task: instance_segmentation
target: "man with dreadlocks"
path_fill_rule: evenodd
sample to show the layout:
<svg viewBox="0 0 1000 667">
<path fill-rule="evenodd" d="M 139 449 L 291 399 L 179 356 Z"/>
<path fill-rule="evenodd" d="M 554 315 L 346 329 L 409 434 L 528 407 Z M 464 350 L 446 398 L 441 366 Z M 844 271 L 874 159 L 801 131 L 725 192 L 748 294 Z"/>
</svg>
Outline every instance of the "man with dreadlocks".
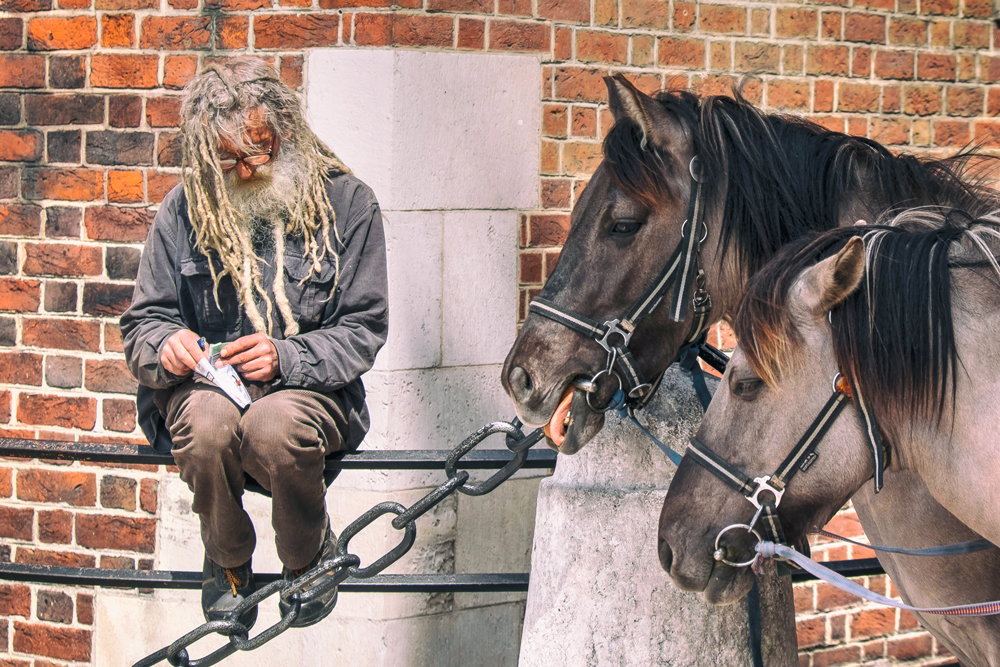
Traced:
<svg viewBox="0 0 1000 667">
<path fill-rule="evenodd" d="M 126 361 L 141 385 L 137 397 L 141 428 L 155 448 L 172 452 L 182 478 L 192 490 L 205 550 L 202 605 L 207 620 L 222 619 L 253 590 L 251 565 L 256 533 L 240 499 L 247 484 L 257 484 L 272 496 L 272 522 L 285 578 L 294 578 L 334 553 L 336 544 L 325 508 L 324 457 L 337 450 L 357 447 L 370 425 L 360 376 L 370 369 L 387 333 L 386 255 L 380 210 L 372 191 L 355 177 L 306 125 L 298 99 L 263 60 L 246 57 L 206 69 L 188 85 L 183 106 L 183 182 L 165 197 L 146 240 L 131 306 L 121 318 Z M 220 362 L 238 370 L 255 400 L 242 410 L 217 387 L 193 371 L 211 343 L 223 343 Z M 333 591 L 302 604 L 294 626 L 316 623 L 331 612 L 337 595 Z M 256 619 L 256 606 L 240 618 L 249 627 Z M 283 615 L 291 604 L 279 601 Z"/>
</svg>

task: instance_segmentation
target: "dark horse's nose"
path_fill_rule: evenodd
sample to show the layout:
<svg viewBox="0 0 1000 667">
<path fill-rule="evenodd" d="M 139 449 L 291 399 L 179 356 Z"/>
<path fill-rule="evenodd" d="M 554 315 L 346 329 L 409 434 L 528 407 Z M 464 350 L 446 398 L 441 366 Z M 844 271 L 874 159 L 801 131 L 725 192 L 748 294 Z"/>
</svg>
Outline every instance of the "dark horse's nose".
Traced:
<svg viewBox="0 0 1000 667">
<path fill-rule="evenodd" d="M 530 374 L 523 368 L 519 366 L 515 366 L 510 372 L 508 376 L 508 382 L 510 391 L 513 399 L 519 403 L 525 403 L 529 398 L 533 389 L 533 383 Z"/>
</svg>

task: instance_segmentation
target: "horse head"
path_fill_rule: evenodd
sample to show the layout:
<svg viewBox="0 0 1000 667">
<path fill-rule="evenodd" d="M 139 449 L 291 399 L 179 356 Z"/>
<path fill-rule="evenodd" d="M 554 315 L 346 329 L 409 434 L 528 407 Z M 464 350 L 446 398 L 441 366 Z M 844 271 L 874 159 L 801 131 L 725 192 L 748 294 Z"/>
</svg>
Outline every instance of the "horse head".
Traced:
<svg viewBox="0 0 1000 667">
<path fill-rule="evenodd" d="M 681 118 L 657 100 L 642 93 L 620 75 L 605 79 L 609 92 L 609 104 L 616 122 L 605 142 L 605 157 L 572 210 L 570 231 L 555 269 L 535 303 L 502 369 L 502 384 L 514 402 L 519 418 L 528 425 L 545 425 L 549 443 L 565 454 L 575 453 L 603 427 L 604 415 L 600 408 L 609 404 L 626 373 L 614 370 L 621 360 L 608 354 L 617 336 L 633 332 L 613 331 L 608 345 L 599 344 L 600 333 L 591 336 L 538 312 L 538 303 L 600 325 L 622 320 L 626 310 L 647 294 L 681 243 L 693 190 L 705 176 L 697 160 L 689 123 L 697 121 L 697 103 L 690 104 L 692 118 Z M 671 299 L 657 294 L 625 347 L 635 359 L 628 360 L 642 378 L 655 378 L 669 365 L 693 327 L 693 307 L 687 300 L 693 291 L 688 280 L 681 308 L 657 307 L 657 302 Z M 688 230 L 699 244 L 716 245 L 719 226 L 704 222 L 698 229 Z M 703 261 L 702 269 L 710 274 L 717 268 Z M 625 393 L 637 387 L 625 385 Z M 641 387 L 632 397 L 643 394 Z"/>
<path fill-rule="evenodd" d="M 739 343 L 701 425 L 668 490 L 660 516 L 658 545 L 661 564 L 680 588 L 703 593 L 710 603 L 729 603 L 743 596 L 751 588 L 753 573 L 738 564 L 752 562 L 755 544 L 767 527 L 763 515 L 753 522 L 757 509 L 749 498 L 756 497 L 759 504 L 773 502 L 782 534 L 788 543 L 808 552 L 807 533 L 820 529 L 872 474 L 873 464 L 865 445 L 860 420 L 835 416 L 849 404 L 842 391 L 831 394 L 831 382 L 839 372 L 828 313 L 856 290 L 864 273 L 864 243 L 853 237 L 840 252 L 796 274 L 790 285 L 754 289 L 768 274 L 767 269 L 752 280 L 737 315 Z M 744 316 L 746 300 L 768 294 L 788 286 L 783 308 L 750 322 Z M 747 487 L 737 492 L 737 479 L 745 480 Z M 816 417 L 827 411 L 828 423 Z M 820 446 L 807 440 L 811 432 Z M 830 430 L 815 431 L 819 423 Z M 756 535 L 744 527 L 753 524 Z M 789 455 L 800 450 L 799 459 Z M 807 450 L 817 457 L 806 457 Z"/>
</svg>

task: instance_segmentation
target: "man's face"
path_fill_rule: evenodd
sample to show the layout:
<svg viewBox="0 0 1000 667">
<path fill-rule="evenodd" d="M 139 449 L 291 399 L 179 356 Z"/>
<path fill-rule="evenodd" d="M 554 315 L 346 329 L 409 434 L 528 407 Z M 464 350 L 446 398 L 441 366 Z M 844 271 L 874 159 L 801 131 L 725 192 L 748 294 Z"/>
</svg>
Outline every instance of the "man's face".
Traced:
<svg viewBox="0 0 1000 667">
<path fill-rule="evenodd" d="M 250 154 L 241 152 L 232 142 L 222 139 L 217 149 L 222 166 L 227 175 L 235 174 L 240 181 L 249 183 L 257 174 L 258 168 L 271 163 L 277 154 L 279 141 L 278 137 L 271 127 L 264 122 L 260 114 L 252 114 L 244 126 L 243 136 L 245 143 L 256 146 L 257 150 Z"/>
</svg>

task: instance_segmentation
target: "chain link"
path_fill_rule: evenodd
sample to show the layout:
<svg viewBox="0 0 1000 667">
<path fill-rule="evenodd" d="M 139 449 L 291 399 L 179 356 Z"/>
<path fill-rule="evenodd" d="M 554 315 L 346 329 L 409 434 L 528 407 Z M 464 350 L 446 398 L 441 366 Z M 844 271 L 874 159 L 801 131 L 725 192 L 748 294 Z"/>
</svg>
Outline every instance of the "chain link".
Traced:
<svg viewBox="0 0 1000 667">
<path fill-rule="evenodd" d="M 456 491 L 473 496 L 485 495 L 499 486 L 521 468 L 527 458 L 528 450 L 543 438 L 542 429 L 537 429 L 526 436 L 521 429 L 522 423 L 516 418 L 511 422 L 492 422 L 473 433 L 451 451 L 444 464 L 448 480 L 407 508 L 396 502 L 383 502 L 376 505 L 355 520 L 343 531 L 338 540 L 336 557 L 320 563 L 293 581 L 281 579 L 262 587 L 243 600 L 230 614 L 229 619 L 207 622 L 176 640 L 171 645 L 141 659 L 132 667 L 151 667 L 165 660 L 174 667 L 207 667 L 214 665 L 238 651 L 254 650 L 288 629 L 297 617 L 302 604 L 325 593 L 348 578 L 363 579 L 376 575 L 404 556 L 416 540 L 416 520 Z M 360 567 L 361 559 L 348 551 L 350 540 L 380 517 L 388 514 L 396 515 L 391 524 L 394 529 L 404 531 L 400 541 L 395 547 L 366 567 Z M 473 485 L 467 484 L 471 474 L 457 469 L 463 457 L 493 434 L 505 434 L 505 445 L 515 456 L 486 481 Z M 276 593 L 291 606 L 278 622 L 251 639 L 247 628 L 236 619 Z M 187 648 L 214 632 L 228 637 L 228 644 L 199 659 L 190 659 Z M 332 573 L 329 581 L 303 592 L 313 581 Z"/>
</svg>

